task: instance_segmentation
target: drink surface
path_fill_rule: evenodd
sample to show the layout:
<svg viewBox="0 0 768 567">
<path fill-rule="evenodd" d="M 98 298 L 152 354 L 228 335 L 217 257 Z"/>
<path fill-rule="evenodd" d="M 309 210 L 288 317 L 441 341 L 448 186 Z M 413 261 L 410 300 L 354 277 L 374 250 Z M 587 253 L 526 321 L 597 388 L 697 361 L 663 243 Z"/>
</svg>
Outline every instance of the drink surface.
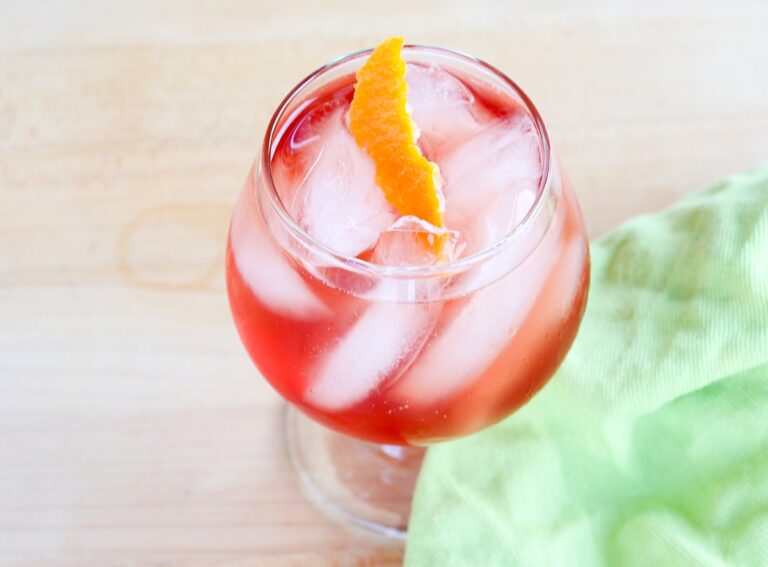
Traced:
<svg viewBox="0 0 768 567">
<path fill-rule="evenodd" d="M 252 173 L 235 208 L 227 253 L 227 282 L 232 311 L 240 336 L 254 362 L 278 392 L 316 420 L 343 432 L 380 443 L 423 444 L 471 433 L 503 418 L 539 390 L 561 362 L 576 333 L 586 299 L 588 280 L 588 254 L 580 213 L 570 187 L 558 177 L 550 178 L 550 210 L 540 231 L 524 231 L 509 244 L 522 252 L 507 271 L 488 263 L 456 276 L 416 283 L 384 277 L 361 284 L 339 277 L 323 277 L 340 270 L 300 257 L 279 235 L 278 222 L 263 193 L 263 180 Z M 543 152 L 533 119 L 518 101 L 469 77 L 460 77 L 439 66 L 409 63 L 407 75 L 412 116 L 420 131 L 418 143 L 425 156 L 439 165 L 443 181 L 445 230 L 411 217 L 400 218 L 374 183 L 374 164 L 355 143 L 347 127 L 347 113 L 353 93 L 354 76 L 342 77 L 309 94 L 285 121 L 271 160 L 272 177 L 282 205 L 306 234 L 336 253 L 389 267 L 434 266 L 472 256 L 494 245 L 524 221 L 539 197 Z M 441 249 L 423 244 L 439 236 L 445 240 Z"/>
<path fill-rule="evenodd" d="M 410 63 L 406 75 L 409 86 L 408 98 L 412 116 L 419 129 L 418 143 L 425 156 L 438 164 L 444 182 L 445 222 L 449 229 L 458 232 L 454 256 L 466 256 L 486 248 L 505 235 L 521 221 L 534 202 L 541 175 L 541 151 L 536 130 L 529 114 L 513 99 L 475 88 L 438 66 Z M 419 254 L 415 256 L 383 254 L 377 244 L 381 234 L 397 222 L 398 216 L 374 183 L 374 163 L 356 144 L 348 129 L 347 114 L 354 90 L 354 76 L 346 76 L 332 83 L 310 98 L 306 107 L 294 117 L 272 160 L 272 173 L 283 203 L 305 231 L 330 248 L 350 256 L 357 256 L 379 249 L 375 262 L 391 265 L 425 264 L 435 260 Z M 404 222 L 411 230 L 420 231 L 426 227 Z"/>
</svg>

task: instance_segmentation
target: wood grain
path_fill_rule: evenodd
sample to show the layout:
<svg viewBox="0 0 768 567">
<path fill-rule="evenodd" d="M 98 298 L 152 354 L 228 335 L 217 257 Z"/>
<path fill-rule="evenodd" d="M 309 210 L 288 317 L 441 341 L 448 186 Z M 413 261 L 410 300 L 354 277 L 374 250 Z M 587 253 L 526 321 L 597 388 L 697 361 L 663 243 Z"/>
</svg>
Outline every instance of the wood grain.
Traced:
<svg viewBox="0 0 768 567">
<path fill-rule="evenodd" d="M 387 34 L 401 33 L 414 42 L 440 44 L 471 52 L 499 66 L 522 85 L 539 106 L 580 198 L 593 237 L 633 215 L 656 210 L 729 173 L 753 166 L 768 158 L 768 40 L 764 30 L 768 9 L 764 2 L 527 3 L 519 2 L 293 2 L 79 2 L 4 2 L 0 7 L 0 508 L 0 565 L 397 565 L 402 549 L 337 527 L 304 502 L 290 471 L 280 436 L 281 403 L 248 362 L 231 324 L 223 288 L 223 248 L 230 207 L 256 153 L 268 116 L 288 89 L 310 70 L 336 56 L 375 43 Z"/>
</svg>

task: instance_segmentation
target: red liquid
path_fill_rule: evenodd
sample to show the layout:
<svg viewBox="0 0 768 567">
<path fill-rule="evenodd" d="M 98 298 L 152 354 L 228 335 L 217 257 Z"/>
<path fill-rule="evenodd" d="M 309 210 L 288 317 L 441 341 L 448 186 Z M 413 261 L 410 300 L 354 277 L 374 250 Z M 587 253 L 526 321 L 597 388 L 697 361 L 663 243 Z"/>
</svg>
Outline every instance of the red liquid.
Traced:
<svg viewBox="0 0 768 567">
<path fill-rule="evenodd" d="M 557 369 L 575 337 L 586 302 L 589 273 L 588 249 L 578 205 L 568 184 L 562 183 L 551 223 L 531 254 L 518 267 L 494 282 L 461 295 L 421 303 L 383 302 L 366 296 L 364 287 L 338 289 L 313 276 L 273 238 L 275 220 L 261 187 L 252 174 L 236 206 L 226 260 L 228 296 L 238 332 L 254 363 L 280 394 L 316 420 L 338 431 L 374 442 L 393 444 L 422 444 L 466 435 L 500 420 L 529 400 Z M 281 195 L 285 201 L 292 193 L 291 180 L 300 179 L 307 165 L 288 141 L 301 142 L 302 130 L 323 116 L 318 107 L 331 111 L 350 102 L 352 78 L 348 76 L 315 93 L 313 100 L 289 125 L 273 156 L 273 169 L 283 171 Z M 476 86 L 472 89 L 476 103 L 486 115 L 500 116 L 523 111 L 515 102 L 494 97 Z M 374 333 L 367 327 L 369 321 L 392 321 Z M 368 374 L 368 367 L 380 368 L 373 381 Z M 388 351 L 400 353 L 394 361 L 386 362 Z M 553 178 L 555 192 L 562 180 Z M 339 376 L 327 377 L 330 368 Z"/>
</svg>

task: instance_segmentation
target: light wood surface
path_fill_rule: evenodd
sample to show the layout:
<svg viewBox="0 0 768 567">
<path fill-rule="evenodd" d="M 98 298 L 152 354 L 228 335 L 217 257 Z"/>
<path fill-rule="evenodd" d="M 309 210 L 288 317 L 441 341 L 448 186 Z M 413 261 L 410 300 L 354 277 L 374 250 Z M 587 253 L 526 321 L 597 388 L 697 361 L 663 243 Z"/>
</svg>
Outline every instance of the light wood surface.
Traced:
<svg viewBox="0 0 768 567">
<path fill-rule="evenodd" d="M 754 166 L 768 158 L 768 5 L 764 2 L 456 2 L 256 2 L 252 1 L 10 2 L 0 4 L 0 565 L 397 565 L 403 556 L 399 547 L 346 532 L 319 514 L 301 497 L 281 443 L 281 402 L 251 367 L 231 324 L 223 286 L 223 249 L 230 208 L 254 157 L 270 113 L 294 82 L 325 61 L 399 32 L 414 42 L 441 44 L 480 55 L 515 78 L 538 104 L 579 195 L 593 237 L 635 214 L 656 210 L 726 174 Z"/>
</svg>

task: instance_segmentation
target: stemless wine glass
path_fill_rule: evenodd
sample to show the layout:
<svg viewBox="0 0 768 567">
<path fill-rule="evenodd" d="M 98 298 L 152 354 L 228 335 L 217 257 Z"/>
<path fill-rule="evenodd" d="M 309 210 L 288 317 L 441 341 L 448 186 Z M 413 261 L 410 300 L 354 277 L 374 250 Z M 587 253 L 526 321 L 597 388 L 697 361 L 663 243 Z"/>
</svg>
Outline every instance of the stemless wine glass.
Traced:
<svg viewBox="0 0 768 567">
<path fill-rule="evenodd" d="M 261 153 L 234 208 L 226 256 L 227 287 L 232 313 L 243 344 L 265 378 L 289 402 L 286 443 L 306 495 L 334 518 L 393 537 L 404 537 L 415 478 L 425 445 L 473 433 L 501 420 L 530 399 L 556 370 L 574 340 L 585 305 L 589 280 L 589 259 L 586 235 L 575 195 L 560 171 L 544 125 L 534 105 L 516 84 L 491 65 L 464 54 L 436 47 L 406 46 L 402 51 L 406 62 L 436 64 L 468 83 L 512 100 L 529 114 L 538 139 L 541 173 L 533 205 L 514 229 L 491 246 L 442 265 L 392 266 L 378 264 L 332 250 L 304 231 L 283 202 L 273 174 L 273 158 L 289 126 L 315 94 L 350 76 L 363 64 L 370 51 L 355 53 L 322 67 L 300 82 L 280 104 L 269 123 Z"/>
</svg>

